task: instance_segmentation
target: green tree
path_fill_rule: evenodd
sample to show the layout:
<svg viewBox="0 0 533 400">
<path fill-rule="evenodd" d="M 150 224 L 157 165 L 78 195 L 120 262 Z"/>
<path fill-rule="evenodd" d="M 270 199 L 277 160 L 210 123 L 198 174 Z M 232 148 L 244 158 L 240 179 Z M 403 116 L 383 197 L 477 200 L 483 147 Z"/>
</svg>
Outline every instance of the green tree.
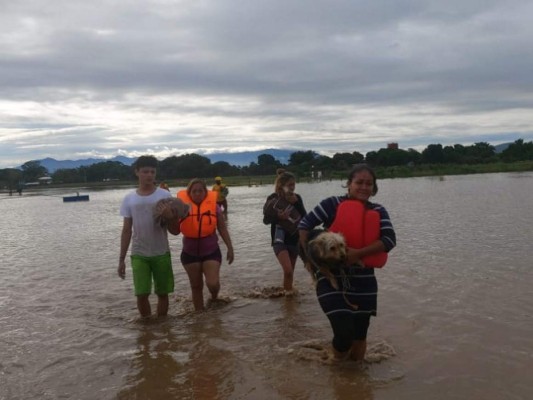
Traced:
<svg viewBox="0 0 533 400">
<path fill-rule="evenodd" d="M 478 142 L 471 146 L 466 146 L 466 151 L 467 157 L 463 162 L 470 164 L 477 164 L 495 162 L 497 159 L 495 151 L 495 147 L 485 142 Z"/>
<path fill-rule="evenodd" d="M 444 163 L 444 155 L 443 148 L 441 144 L 429 144 L 422 152 L 422 162 L 429 164 L 439 164 Z"/>
<path fill-rule="evenodd" d="M 315 162 L 318 157 L 318 153 L 311 151 L 298 151 L 290 154 L 288 166 L 292 169 L 290 170 L 300 176 L 310 176 L 311 172 L 315 166 Z"/>
<path fill-rule="evenodd" d="M 454 146 L 444 146 L 443 151 L 444 163 L 451 164 L 458 164 L 463 163 L 466 157 L 467 151 L 464 146 L 459 144 L 455 144 Z"/>
<path fill-rule="evenodd" d="M 240 168 L 232 165 L 225 161 L 218 161 L 210 166 L 210 177 L 220 176 L 224 177 L 225 176 L 235 176 L 240 174 Z"/>
<path fill-rule="evenodd" d="M 159 162 L 157 173 L 158 179 L 170 179 L 179 177 L 179 168 L 181 168 L 181 159 L 177 156 L 170 156 Z"/>
<path fill-rule="evenodd" d="M 0 188 L 6 187 L 10 190 L 15 190 L 18 186 L 22 178 L 22 171 L 18 169 L 12 168 L 9 168 L 0 170 Z"/>
<path fill-rule="evenodd" d="M 346 170 L 352 167 L 352 165 L 360 163 L 364 160 L 364 156 L 357 152 L 350 153 L 346 152 L 344 153 L 337 153 L 333 155 L 332 162 L 333 167 L 336 170 Z"/>
<path fill-rule="evenodd" d="M 48 171 L 45 167 L 41 165 L 40 161 L 33 160 L 25 163 L 21 166 L 23 179 L 27 182 L 35 181 L 40 178 L 48 175 Z"/>
<path fill-rule="evenodd" d="M 63 169 L 59 169 L 55 171 L 52 175 L 53 181 L 55 183 L 74 183 L 85 182 L 80 172 L 80 168 L 72 168 L 68 169 L 64 168 Z"/>
<path fill-rule="evenodd" d="M 281 167 L 282 164 L 271 155 L 269 154 L 262 154 L 258 156 L 257 168 L 258 166 L 258 174 L 263 175 L 268 175 L 275 174 L 277 168 Z"/>
<path fill-rule="evenodd" d="M 385 148 L 381 148 L 377 153 L 375 162 L 377 166 L 398 166 L 407 165 L 410 161 L 410 152 L 401 149 Z"/>
<path fill-rule="evenodd" d="M 333 160 L 331 157 L 324 155 L 318 155 L 314 161 L 313 165 L 315 170 L 318 171 L 327 172 L 325 171 L 330 171 L 334 168 L 333 164 Z"/>
<path fill-rule="evenodd" d="M 407 150 L 409 157 L 409 164 L 419 164 L 421 161 L 421 157 L 422 159 L 421 153 L 419 152 L 415 149 L 410 148 Z"/>
<path fill-rule="evenodd" d="M 298 151 L 291 154 L 289 158 L 289 166 L 294 166 L 296 167 L 301 166 L 305 164 L 309 165 L 313 163 L 314 160 L 318 157 L 318 153 L 310 150 L 308 151 Z"/>
<path fill-rule="evenodd" d="M 211 162 L 208 158 L 194 153 L 186 154 L 185 155 L 168 157 L 160 162 L 158 168 L 158 177 L 161 179 L 169 179 L 182 178 L 189 179 L 198 177 L 199 178 L 210 178 L 213 172 Z"/>
<path fill-rule="evenodd" d="M 378 153 L 375 151 L 369 151 L 371 152 L 367 152 L 365 156 L 365 161 L 371 166 L 378 166 Z"/>
<path fill-rule="evenodd" d="M 525 144 L 523 139 L 519 139 L 512 143 L 500 154 L 500 158 L 505 162 L 524 161 L 533 160 L 533 142 L 526 142 Z"/>
<path fill-rule="evenodd" d="M 131 168 L 118 161 L 104 161 L 86 167 L 81 171 L 85 171 L 86 182 L 97 182 L 109 180 L 119 180 L 128 179 L 131 175 Z"/>
</svg>

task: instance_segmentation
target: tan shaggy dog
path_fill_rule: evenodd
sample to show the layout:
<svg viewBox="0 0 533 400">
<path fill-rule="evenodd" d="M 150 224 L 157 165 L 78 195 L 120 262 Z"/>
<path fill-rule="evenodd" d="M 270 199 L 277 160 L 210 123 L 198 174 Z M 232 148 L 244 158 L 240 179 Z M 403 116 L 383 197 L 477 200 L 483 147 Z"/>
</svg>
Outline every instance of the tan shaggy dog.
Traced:
<svg viewBox="0 0 533 400">
<path fill-rule="evenodd" d="M 166 207 L 169 206 L 173 216 L 173 219 L 181 219 L 185 217 L 189 214 L 190 209 L 190 205 L 185 203 L 180 199 L 172 197 L 170 197 L 159 200 L 154 207 L 153 214 L 156 221 L 159 224 L 163 227 L 167 226 L 170 221 L 164 218 L 162 214 Z"/>
<path fill-rule="evenodd" d="M 323 276 L 327 278 L 335 289 L 339 289 L 337 282 L 332 272 L 332 268 L 338 268 L 343 265 L 346 259 L 346 246 L 344 238 L 341 234 L 325 231 L 313 231 L 311 237 L 307 244 L 307 249 L 302 257 L 305 267 L 311 275 L 315 284 L 317 280 L 316 276 L 316 272 L 320 272 Z"/>
</svg>

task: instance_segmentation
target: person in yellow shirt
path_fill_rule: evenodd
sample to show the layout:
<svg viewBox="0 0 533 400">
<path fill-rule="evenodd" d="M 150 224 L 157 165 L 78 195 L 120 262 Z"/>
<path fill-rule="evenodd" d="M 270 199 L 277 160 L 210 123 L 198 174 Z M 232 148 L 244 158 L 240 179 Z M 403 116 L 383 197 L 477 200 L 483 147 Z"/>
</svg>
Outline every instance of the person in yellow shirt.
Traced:
<svg viewBox="0 0 533 400">
<path fill-rule="evenodd" d="M 226 184 L 222 183 L 222 179 L 220 176 L 216 176 L 218 177 L 215 177 L 215 185 L 213 185 L 212 190 L 212 191 L 217 192 L 217 204 L 221 206 L 223 210 L 224 215 L 227 215 L 228 208 L 227 203 L 227 199 L 225 198 L 229 195 L 229 191 Z"/>
</svg>

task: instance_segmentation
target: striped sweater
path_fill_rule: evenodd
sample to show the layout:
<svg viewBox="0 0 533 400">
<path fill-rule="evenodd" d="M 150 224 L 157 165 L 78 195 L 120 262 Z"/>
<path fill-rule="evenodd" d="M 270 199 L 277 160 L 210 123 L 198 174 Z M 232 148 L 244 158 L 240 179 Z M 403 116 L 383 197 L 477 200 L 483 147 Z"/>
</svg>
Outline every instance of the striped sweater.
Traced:
<svg viewBox="0 0 533 400">
<path fill-rule="evenodd" d="M 357 266 L 351 266 L 334 271 L 339 290 L 335 289 L 325 277 L 317 272 L 317 283 L 316 292 L 319 303 L 324 313 L 329 316 L 334 314 L 343 313 L 353 314 L 358 313 L 369 313 L 376 316 L 377 310 L 377 298 L 378 286 L 373 268 L 364 268 Z M 332 196 L 322 201 L 300 221 L 298 229 L 309 231 L 320 225 L 329 228 L 335 219 L 337 208 L 340 203 L 348 199 L 348 196 Z M 396 236 L 388 213 L 385 208 L 378 204 L 368 202 L 367 206 L 371 209 L 378 211 L 380 215 L 380 239 L 383 243 L 387 252 L 396 246 Z"/>
<path fill-rule="evenodd" d="M 345 195 L 343 196 L 333 196 L 323 200 L 299 222 L 298 230 L 305 230 L 309 231 L 318 226 L 323 224 L 324 228 L 329 228 L 335 219 L 337 207 L 342 202 L 349 198 Z M 396 246 L 396 236 L 388 213 L 384 207 L 376 203 L 367 202 L 367 208 L 380 212 L 380 227 L 381 235 L 380 239 L 383 243 L 385 247 L 385 251 L 388 252 Z"/>
</svg>

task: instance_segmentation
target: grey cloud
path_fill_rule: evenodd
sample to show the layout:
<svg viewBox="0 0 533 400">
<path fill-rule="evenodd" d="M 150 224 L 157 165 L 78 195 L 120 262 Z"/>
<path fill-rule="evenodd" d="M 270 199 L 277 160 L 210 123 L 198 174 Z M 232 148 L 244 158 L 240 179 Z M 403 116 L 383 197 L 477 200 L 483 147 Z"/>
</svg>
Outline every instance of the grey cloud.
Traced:
<svg viewBox="0 0 533 400">
<path fill-rule="evenodd" d="M 347 132 L 362 143 L 377 144 L 376 140 L 394 139 L 396 128 L 409 143 L 426 143 L 429 132 L 460 141 L 471 141 L 470 137 L 497 137 L 509 131 L 531 138 L 533 117 L 521 116 L 513 127 L 518 110 L 531 109 L 533 98 L 533 55 L 528 51 L 533 35 L 530 19 L 533 5 L 526 1 L 388 1 L 384 2 L 324 1 L 210 1 L 204 2 L 150 1 L 93 2 L 65 1 L 43 2 L 22 0 L 17 2 L 1 1 L 0 23 L 0 101 L 14 102 L 27 101 L 53 104 L 57 116 L 1 115 L 0 138 L 10 135 L 10 129 L 50 129 L 80 125 L 92 127 L 76 131 L 79 147 L 58 133 L 57 146 L 64 140 L 69 152 L 98 144 L 94 137 L 108 138 L 111 131 L 117 139 L 101 141 L 104 152 L 134 138 L 145 147 L 165 141 L 199 149 L 198 134 L 201 141 L 218 132 L 224 132 L 218 146 L 233 145 L 235 138 L 228 132 L 240 126 L 247 132 L 265 133 L 287 132 L 286 141 L 264 143 L 270 145 L 335 147 L 335 139 L 327 143 L 316 127 L 329 132 Z M 162 113 L 173 115 L 177 123 L 188 120 L 187 128 L 176 126 L 175 132 L 182 132 L 180 140 L 171 135 L 169 126 L 152 128 L 158 135 L 153 140 L 137 125 L 120 127 L 120 121 L 107 122 L 104 114 L 100 126 L 93 118 L 76 123 L 74 119 L 59 115 L 60 104 L 130 113 L 145 113 L 147 119 L 159 120 Z M 497 121 L 488 133 L 472 121 L 471 113 Z M 193 126 L 192 116 L 205 119 L 218 118 L 216 125 Z M 431 115 L 417 115 L 417 111 L 426 108 Z M 298 141 L 289 134 L 299 130 Z M 355 110 L 370 110 L 365 116 Z M 247 137 L 250 146 L 257 144 Z M 0 145 L 7 146 L 5 137 Z"/>
</svg>

